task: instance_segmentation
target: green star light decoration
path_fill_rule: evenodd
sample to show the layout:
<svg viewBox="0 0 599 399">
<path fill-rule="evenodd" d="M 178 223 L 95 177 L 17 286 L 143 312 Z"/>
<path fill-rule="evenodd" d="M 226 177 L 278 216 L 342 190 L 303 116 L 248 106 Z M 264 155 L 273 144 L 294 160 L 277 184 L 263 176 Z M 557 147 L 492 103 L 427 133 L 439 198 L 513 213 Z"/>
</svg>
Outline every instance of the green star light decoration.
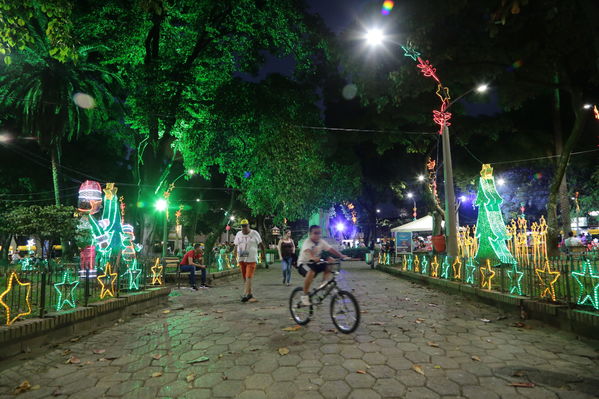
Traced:
<svg viewBox="0 0 599 399">
<path fill-rule="evenodd" d="M 424 256 L 421 265 L 421 273 L 423 274 L 427 274 L 428 270 L 428 264 L 429 264 L 426 256 Z"/>
<path fill-rule="evenodd" d="M 475 282 L 474 275 L 476 270 L 476 266 L 474 265 L 473 258 L 469 258 L 467 263 L 466 266 L 466 275 L 465 282 L 470 284 L 474 284 Z"/>
<path fill-rule="evenodd" d="M 517 264 L 512 264 L 510 269 L 506 270 L 507 275 L 510 283 L 510 287 L 509 294 L 523 295 L 522 290 L 521 283 L 524 273 L 518 270 Z"/>
<path fill-rule="evenodd" d="M 577 302 L 578 305 L 583 305 L 589 302 L 595 309 L 599 309 L 599 274 L 594 274 L 592 268 L 591 262 L 588 259 L 583 262 L 582 272 L 573 272 L 571 273 L 573 277 L 579 285 L 578 289 L 579 294 Z"/>
<path fill-rule="evenodd" d="M 441 266 L 442 270 L 441 275 L 442 278 L 449 279 L 450 263 L 448 260 L 448 257 L 445 257 L 443 262 Z"/>
<path fill-rule="evenodd" d="M 402 45 L 401 48 L 402 48 L 404 52 L 404 56 L 412 58 L 414 61 L 418 61 L 418 57 L 422 54 L 417 51 L 416 50 L 412 44 L 407 44 L 406 46 Z"/>
<path fill-rule="evenodd" d="M 139 278 L 141 274 L 142 270 L 137 267 L 137 260 L 134 260 L 134 261 L 131 266 L 127 268 L 127 270 L 124 274 L 128 279 L 128 286 L 129 290 L 139 290 Z"/>
<path fill-rule="evenodd" d="M 75 308 L 76 306 L 76 289 L 79 284 L 79 280 L 73 281 L 72 278 L 72 273 L 69 271 L 64 271 L 62 281 L 53 285 L 58 294 L 56 305 L 56 310 L 58 311 L 62 310 L 65 304 L 69 305 L 70 307 Z"/>
</svg>

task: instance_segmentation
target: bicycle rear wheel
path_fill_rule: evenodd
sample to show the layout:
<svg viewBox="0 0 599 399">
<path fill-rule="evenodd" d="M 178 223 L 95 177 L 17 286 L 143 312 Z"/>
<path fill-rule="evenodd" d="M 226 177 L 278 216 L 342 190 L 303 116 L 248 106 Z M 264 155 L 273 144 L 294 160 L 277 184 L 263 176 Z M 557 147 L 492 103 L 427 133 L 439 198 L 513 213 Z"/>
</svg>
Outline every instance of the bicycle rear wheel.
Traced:
<svg viewBox="0 0 599 399">
<path fill-rule="evenodd" d="M 332 297 L 330 308 L 331 317 L 334 325 L 341 333 L 348 334 L 354 332 L 360 324 L 360 309 L 356 298 L 350 293 L 341 289 Z"/>
<path fill-rule="evenodd" d="M 301 297 L 304 293 L 302 287 L 296 287 L 292 292 L 289 301 L 289 307 L 292 317 L 297 324 L 301 325 L 305 325 L 309 322 L 311 317 L 313 314 L 313 305 L 306 306 L 301 303 Z"/>
</svg>

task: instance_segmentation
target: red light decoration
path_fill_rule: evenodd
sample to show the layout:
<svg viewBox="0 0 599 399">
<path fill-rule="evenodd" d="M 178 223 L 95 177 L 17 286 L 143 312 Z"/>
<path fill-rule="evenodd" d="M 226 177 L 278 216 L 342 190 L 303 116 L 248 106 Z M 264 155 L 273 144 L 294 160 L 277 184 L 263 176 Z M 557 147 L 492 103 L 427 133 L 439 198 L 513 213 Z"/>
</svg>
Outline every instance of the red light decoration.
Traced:
<svg viewBox="0 0 599 399">
<path fill-rule="evenodd" d="M 451 124 L 449 121 L 451 118 L 452 114 L 448 112 L 439 111 L 437 110 L 433 110 L 433 121 L 437 124 L 442 127 L 445 126 L 451 126 Z"/>
</svg>

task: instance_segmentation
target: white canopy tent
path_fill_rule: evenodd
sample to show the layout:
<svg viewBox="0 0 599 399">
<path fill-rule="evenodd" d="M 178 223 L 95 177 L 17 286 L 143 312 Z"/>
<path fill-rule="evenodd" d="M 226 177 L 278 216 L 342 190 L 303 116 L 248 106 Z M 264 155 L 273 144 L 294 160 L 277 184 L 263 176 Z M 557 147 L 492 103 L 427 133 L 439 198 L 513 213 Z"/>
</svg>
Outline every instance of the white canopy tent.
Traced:
<svg viewBox="0 0 599 399">
<path fill-rule="evenodd" d="M 405 224 L 391 229 L 391 233 L 400 232 L 425 232 L 429 231 L 432 232 L 433 228 L 433 216 L 428 215 L 413 221 Z M 445 224 L 442 222 L 442 226 Z"/>
</svg>

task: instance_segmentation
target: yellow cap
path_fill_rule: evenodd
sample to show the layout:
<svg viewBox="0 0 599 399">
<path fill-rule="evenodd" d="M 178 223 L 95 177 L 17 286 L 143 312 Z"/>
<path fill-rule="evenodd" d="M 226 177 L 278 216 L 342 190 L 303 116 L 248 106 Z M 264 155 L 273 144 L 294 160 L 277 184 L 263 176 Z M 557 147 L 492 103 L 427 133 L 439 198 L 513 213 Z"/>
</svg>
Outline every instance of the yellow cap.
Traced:
<svg viewBox="0 0 599 399">
<path fill-rule="evenodd" d="M 240 225 L 249 225 L 249 221 L 247 219 L 243 219 L 240 221 Z"/>
</svg>

